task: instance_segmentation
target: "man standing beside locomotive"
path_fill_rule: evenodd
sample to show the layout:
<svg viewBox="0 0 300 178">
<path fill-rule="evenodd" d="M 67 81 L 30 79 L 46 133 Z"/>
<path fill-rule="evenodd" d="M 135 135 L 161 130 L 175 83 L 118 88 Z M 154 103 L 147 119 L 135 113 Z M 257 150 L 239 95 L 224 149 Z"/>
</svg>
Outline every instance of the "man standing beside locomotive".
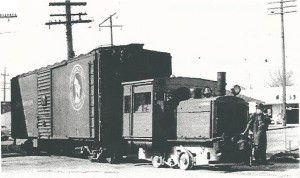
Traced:
<svg viewBox="0 0 300 178">
<path fill-rule="evenodd" d="M 261 104 L 256 105 L 256 112 L 250 116 L 250 119 L 244 132 L 243 133 L 244 135 L 251 129 L 253 133 L 254 149 L 254 157 L 256 162 L 262 164 L 266 164 L 266 156 L 267 140 L 267 136 L 266 132 L 268 129 L 268 125 L 269 125 L 271 121 L 269 117 L 265 116 L 263 112 L 263 104 L 259 103 Z"/>
</svg>

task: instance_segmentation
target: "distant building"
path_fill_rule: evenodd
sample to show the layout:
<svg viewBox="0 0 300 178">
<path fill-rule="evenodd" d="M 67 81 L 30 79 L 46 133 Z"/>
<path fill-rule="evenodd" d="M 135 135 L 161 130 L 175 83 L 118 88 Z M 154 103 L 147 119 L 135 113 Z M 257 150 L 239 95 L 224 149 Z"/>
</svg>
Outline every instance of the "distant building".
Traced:
<svg viewBox="0 0 300 178">
<path fill-rule="evenodd" d="M 263 101 L 264 101 L 264 105 L 266 105 L 266 111 L 271 117 L 275 124 L 281 124 L 282 122 L 282 110 L 283 112 L 282 105 L 282 87 L 266 87 L 268 88 L 254 89 L 244 91 L 244 95 L 257 98 Z M 286 109 L 287 119 L 287 124 L 299 124 L 299 95 L 300 88 L 296 86 L 287 86 L 286 89 L 286 101 L 287 105 Z"/>
<path fill-rule="evenodd" d="M 2 102 L 1 103 L 1 114 L 3 114 L 11 111 L 11 102 L 9 101 L 4 101 Z"/>
</svg>

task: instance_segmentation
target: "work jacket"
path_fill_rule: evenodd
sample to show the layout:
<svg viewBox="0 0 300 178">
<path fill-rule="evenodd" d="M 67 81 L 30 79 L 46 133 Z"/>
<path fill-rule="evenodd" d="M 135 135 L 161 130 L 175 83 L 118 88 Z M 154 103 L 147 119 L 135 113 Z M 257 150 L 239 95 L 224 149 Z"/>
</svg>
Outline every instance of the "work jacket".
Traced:
<svg viewBox="0 0 300 178">
<path fill-rule="evenodd" d="M 253 116 L 252 114 L 248 123 L 249 126 L 250 124 L 250 129 L 252 130 L 254 138 L 254 143 L 255 145 L 264 144 L 262 145 L 266 144 L 266 131 L 268 130 L 268 126 L 270 123 L 270 119 L 262 113 L 260 114 L 254 113 Z"/>
</svg>

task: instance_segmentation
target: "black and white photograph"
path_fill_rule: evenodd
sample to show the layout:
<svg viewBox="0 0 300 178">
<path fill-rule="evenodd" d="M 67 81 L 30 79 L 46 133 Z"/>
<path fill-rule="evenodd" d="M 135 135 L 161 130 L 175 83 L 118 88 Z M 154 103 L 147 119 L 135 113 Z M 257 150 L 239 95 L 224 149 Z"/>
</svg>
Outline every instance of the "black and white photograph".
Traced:
<svg viewBox="0 0 300 178">
<path fill-rule="evenodd" d="M 299 0 L 0 0 L 0 38 L 1 164 L 1 177 L 101 177 L 105 178 L 176 177 L 269 177 L 273 178 L 300 177 L 299 151 L 300 45 L 300 15 Z"/>
</svg>

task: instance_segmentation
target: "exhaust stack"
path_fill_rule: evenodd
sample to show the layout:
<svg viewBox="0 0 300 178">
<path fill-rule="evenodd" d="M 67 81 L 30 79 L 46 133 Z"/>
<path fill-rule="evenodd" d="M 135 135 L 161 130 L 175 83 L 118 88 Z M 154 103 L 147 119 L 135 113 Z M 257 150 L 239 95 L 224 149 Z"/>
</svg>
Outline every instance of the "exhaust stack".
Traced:
<svg viewBox="0 0 300 178">
<path fill-rule="evenodd" d="M 216 95 L 219 96 L 225 96 L 226 94 L 226 72 L 218 72 L 217 75 L 217 91 Z"/>
</svg>

